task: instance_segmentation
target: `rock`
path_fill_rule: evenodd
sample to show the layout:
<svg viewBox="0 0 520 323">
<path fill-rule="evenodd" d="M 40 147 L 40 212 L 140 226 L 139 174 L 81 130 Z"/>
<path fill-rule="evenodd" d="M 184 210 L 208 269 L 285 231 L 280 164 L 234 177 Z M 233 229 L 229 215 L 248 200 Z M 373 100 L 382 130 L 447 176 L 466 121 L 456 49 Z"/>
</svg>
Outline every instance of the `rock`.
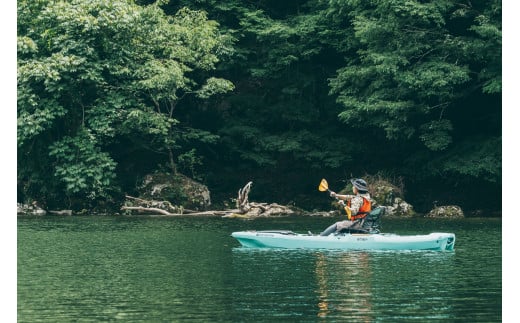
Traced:
<svg viewBox="0 0 520 323">
<path fill-rule="evenodd" d="M 449 205 L 445 206 L 438 206 L 431 210 L 425 217 L 440 218 L 463 218 L 464 214 L 462 210 L 459 206 L 453 205 Z"/>
<path fill-rule="evenodd" d="M 390 205 L 394 204 L 395 197 L 400 197 L 400 193 L 398 193 L 398 189 L 394 186 L 385 182 L 379 181 L 372 185 L 373 189 L 371 196 L 374 200 L 380 201 L 380 204 L 385 205 Z"/>
<path fill-rule="evenodd" d="M 413 206 L 402 199 L 400 198 L 396 198 L 393 200 L 393 204 L 386 206 L 385 205 L 386 211 L 385 216 L 411 217 L 415 215 L 416 214 L 414 210 L 413 211 Z"/>
<path fill-rule="evenodd" d="M 34 201 L 31 205 L 27 204 L 17 203 L 17 214 L 20 215 L 31 215 L 42 216 L 47 214 L 47 212 L 43 209 L 38 206 Z"/>
<path fill-rule="evenodd" d="M 173 175 L 166 173 L 156 173 L 146 175 L 139 189 L 139 197 L 143 199 L 153 200 L 168 201 L 175 205 L 180 206 L 186 209 L 205 210 L 211 205 L 210 192 L 206 186 L 181 174 Z"/>
<path fill-rule="evenodd" d="M 416 215 L 412 205 L 404 200 L 403 189 L 391 183 L 379 176 L 369 177 L 367 179 L 368 181 L 372 199 L 376 201 L 373 205 L 374 208 L 376 205 L 385 206 L 386 210 L 386 216 L 405 217 L 411 217 Z"/>
</svg>

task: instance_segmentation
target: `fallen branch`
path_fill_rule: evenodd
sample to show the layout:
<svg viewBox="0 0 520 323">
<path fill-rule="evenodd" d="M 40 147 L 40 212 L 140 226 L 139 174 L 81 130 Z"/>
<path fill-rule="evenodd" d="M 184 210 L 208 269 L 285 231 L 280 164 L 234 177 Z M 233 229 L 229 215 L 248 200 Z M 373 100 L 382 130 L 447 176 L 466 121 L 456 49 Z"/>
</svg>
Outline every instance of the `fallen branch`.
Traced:
<svg viewBox="0 0 520 323">
<path fill-rule="evenodd" d="M 140 212 L 155 213 L 153 212 L 165 215 L 174 215 L 174 214 L 162 209 L 156 208 L 151 208 L 135 206 L 123 206 L 122 205 L 121 210 L 134 210 Z"/>
<path fill-rule="evenodd" d="M 169 201 L 165 201 L 147 200 L 127 195 L 125 195 L 128 202 L 124 207 L 128 210 L 134 210 L 146 212 L 150 211 L 153 212 L 158 212 L 158 210 L 163 210 L 158 213 L 167 215 L 171 214 L 180 213 L 184 213 L 185 211 L 182 206 L 176 206 L 172 205 Z"/>
<path fill-rule="evenodd" d="M 60 215 L 68 215 L 68 216 L 72 215 L 72 210 L 49 210 L 50 215 L 51 214 Z"/>
<path fill-rule="evenodd" d="M 133 206 L 122 206 L 120 210 L 131 210 L 140 212 L 144 212 L 154 214 L 158 214 L 168 216 L 187 216 L 185 215 L 194 216 L 218 216 L 227 217 L 238 212 L 238 210 L 212 211 L 207 211 L 187 213 L 171 213 L 167 211 L 161 209 L 155 208 L 137 207 Z"/>
<path fill-rule="evenodd" d="M 248 195 L 251 190 L 252 182 L 251 181 L 238 191 L 238 197 L 236 201 L 236 209 L 231 209 L 220 211 L 202 211 L 186 210 L 181 206 L 174 206 L 168 201 L 164 201 L 146 200 L 139 198 L 126 195 L 127 201 L 127 205 L 122 206 L 120 210 L 135 211 L 141 213 L 145 213 L 153 215 L 172 216 L 220 216 L 226 218 L 241 218 L 266 217 L 276 215 L 288 215 L 296 213 L 292 209 L 286 206 L 282 206 L 275 203 L 267 203 L 249 202 Z"/>
</svg>

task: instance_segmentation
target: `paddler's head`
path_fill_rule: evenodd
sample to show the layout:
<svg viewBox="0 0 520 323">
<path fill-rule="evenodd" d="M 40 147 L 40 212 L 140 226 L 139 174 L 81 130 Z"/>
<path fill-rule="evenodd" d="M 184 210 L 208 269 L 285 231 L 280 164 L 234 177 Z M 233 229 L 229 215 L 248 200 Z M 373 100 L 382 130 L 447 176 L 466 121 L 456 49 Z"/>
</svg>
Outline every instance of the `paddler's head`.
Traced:
<svg viewBox="0 0 520 323">
<path fill-rule="evenodd" d="M 368 187 L 366 181 L 362 179 L 352 179 L 351 182 L 353 186 L 353 191 L 355 194 L 360 193 L 360 194 L 364 194 L 368 192 Z"/>
</svg>

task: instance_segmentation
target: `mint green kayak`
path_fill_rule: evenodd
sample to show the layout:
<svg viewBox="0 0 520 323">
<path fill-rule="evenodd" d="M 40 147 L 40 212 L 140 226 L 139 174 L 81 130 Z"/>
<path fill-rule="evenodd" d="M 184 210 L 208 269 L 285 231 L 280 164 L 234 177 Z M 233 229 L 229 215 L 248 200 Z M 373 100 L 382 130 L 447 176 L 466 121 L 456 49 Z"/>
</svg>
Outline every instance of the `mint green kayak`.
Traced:
<svg viewBox="0 0 520 323">
<path fill-rule="evenodd" d="M 432 233 L 425 235 L 401 235 L 385 233 L 347 233 L 331 234 L 327 236 L 323 236 L 310 234 L 301 234 L 290 231 L 241 231 L 239 232 L 234 232 L 230 235 L 238 240 L 243 247 L 250 248 L 274 248 L 297 249 L 328 249 L 351 250 L 436 250 L 441 251 L 454 249 L 455 241 L 455 234 L 451 233 Z"/>
</svg>

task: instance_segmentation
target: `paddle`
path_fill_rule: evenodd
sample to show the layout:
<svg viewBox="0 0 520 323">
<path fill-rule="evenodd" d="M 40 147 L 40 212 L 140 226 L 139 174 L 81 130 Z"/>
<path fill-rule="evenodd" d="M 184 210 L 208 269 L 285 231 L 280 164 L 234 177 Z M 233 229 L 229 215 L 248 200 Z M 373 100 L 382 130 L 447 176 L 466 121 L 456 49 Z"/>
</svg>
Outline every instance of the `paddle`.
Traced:
<svg viewBox="0 0 520 323">
<path fill-rule="evenodd" d="M 326 179 L 322 179 L 318 187 L 319 191 L 325 192 L 326 191 L 330 192 L 328 193 L 333 193 L 328 187 L 328 181 L 327 183 Z M 347 206 L 344 207 L 344 208 L 347 214 L 347 217 L 349 221 L 351 218 L 351 211 L 349 207 Z M 336 195 L 335 199 L 336 198 L 340 204 L 344 205 L 344 201 L 342 200 L 340 200 Z"/>
</svg>

